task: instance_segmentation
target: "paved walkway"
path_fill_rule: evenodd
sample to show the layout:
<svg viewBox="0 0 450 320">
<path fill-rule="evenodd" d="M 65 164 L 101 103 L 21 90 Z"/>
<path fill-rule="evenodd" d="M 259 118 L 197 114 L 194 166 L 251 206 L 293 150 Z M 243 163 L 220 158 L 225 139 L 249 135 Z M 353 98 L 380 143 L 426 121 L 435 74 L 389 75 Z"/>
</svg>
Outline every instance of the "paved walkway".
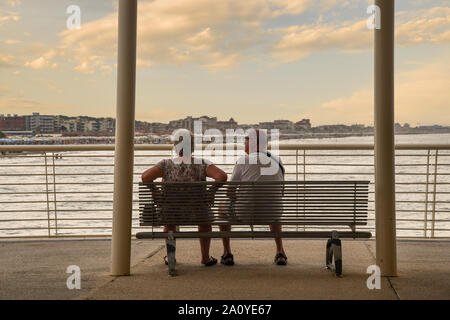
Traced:
<svg viewBox="0 0 450 320">
<path fill-rule="evenodd" d="M 7 299 L 293 299 L 450 299 L 450 242 L 440 241 L 398 241 L 399 278 L 382 278 L 380 290 L 369 290 L 366 285 L 367 277 L 366 268 L 374 263 L 374 241 L 343 241 L 344 278 L 336 278 L 332 272 L 324 269 L 325 240 L 285 240 L 285 246 L 290 263 L 284 267 L 273 265 L 274 243 L 270 240 L 234 240 L 232 244 L 234 250 L 236 265 L 232 267 L 220 265 L 205 267 L 200 264 L 200 254 L 198 240 L 177 240 L 177 276 L 173 278 L 167 276 L 167 267 L 163 264 L 164 244 L 161 240 L 133 241 L 132 250 L 132 275 L 127 277 L 113 277 L 109 276 L 110 250 L 110 240 L 65 240 L 61 241 L 38 241 L 0 242 L 0 255 L 2 259 L 0 266 L 0 299 Z M 69 290 L 66 286 L 67 275 L 66 268 L 70 265 L 78 265 L 81 269 L 81 290 Z M 220 258 L 222 248 L 219 240 L 212 241 L 211 255 Z"/>
</svg>

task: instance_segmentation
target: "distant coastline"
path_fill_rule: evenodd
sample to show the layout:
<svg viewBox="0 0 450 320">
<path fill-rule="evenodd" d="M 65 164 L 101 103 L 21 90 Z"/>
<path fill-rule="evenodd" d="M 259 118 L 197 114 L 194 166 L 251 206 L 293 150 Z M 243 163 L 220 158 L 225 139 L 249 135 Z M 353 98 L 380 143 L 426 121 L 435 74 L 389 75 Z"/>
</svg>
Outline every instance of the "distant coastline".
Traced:
<svg viewBox="0 0 450 320">
<path fill-rule="evenodd" d="M 251 124 L 240 124 L 232 118 L 228 120 L 221 120 L 217 118 L 204 115 L 199 117 L 188 116 L 182 119 L 172 120 L 167 123 L 139 121 L 135 121 L 136 144 L 162 144 L 170 142 L 170 136 L 176 129 L 185 128 L 194 132 L 222 132 L 225 136 L 226 130 L 231 130 L 255 128 L 268 130 L 269 134 L 273 130 L 278 130 L 280 140 L 295 139 L 317 139 L 348 137 L 357 136 L 361 137 L 374 135 L 374 127 L 361 124 L 346 125 L 342 124 L 337 124 L 313 126 L 311 119 L 303 119 L 299 121 L 283 120 L 282 119 Z M 71 117 L 60 115 L 43 115 L 35 112 L 30 115 L 9 115 L 0 114 L 0 144 L 114 144 L 116 120 L 112 118 L 99 118 L 84 116 Z M 397 135 L 450 133 L 450 126 L 432 125 L 419 125 L 414 127 L 407 123 L 395 123 L 394 128 Z"/>
<path fill-rule="evenodd" d="M 17 136 L 11 136 L 0 139 L 0 145 L 63 145 L 84 144 L 115 144 L 115 136 L 89 136 L 65 137 L 59 134 L 50 134 L 48 135 L 37 135 L 36 137 L 28 138 Z M 280 136 L 280 141 L 285 142 L 293 140 L 305 140 L 316 139 L 320 140 L 327 139 L 338 139 L 364 137 L 373 137 L 373 133 L 298 133 L 300 134 L 292 133 L 282 134 Z M 135 144 L 170 144 L 170 135 L 142 134 L 135 136 Z M 437 131 L 413 132 L 396 132 L 394 136 L 428 135 L 445 134 L 450 134 L 450 130 L 441 130 Z"/>
</svg>

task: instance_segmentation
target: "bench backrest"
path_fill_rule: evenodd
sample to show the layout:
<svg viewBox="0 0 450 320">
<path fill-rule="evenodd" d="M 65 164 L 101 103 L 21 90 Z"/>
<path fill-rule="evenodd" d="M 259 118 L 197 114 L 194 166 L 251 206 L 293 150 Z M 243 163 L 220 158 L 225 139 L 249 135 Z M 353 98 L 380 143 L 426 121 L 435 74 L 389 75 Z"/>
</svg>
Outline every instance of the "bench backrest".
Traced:
<svg viewBox="0 0 450 320">
<path fill-rule="evenodd" d="M 368 193 L 369 181 L 281 181 L 267 182 L 229 182 L 223 183 L 209 182 L 139 183 L 139 200 L 140 226 L 156 226 L 171 225 L 192 226 L 202 224 L 265 225 L 275 223 L 286 225 L 345 225 L 354 228 L 359 225 L 367 225 Z"/>
</svg>

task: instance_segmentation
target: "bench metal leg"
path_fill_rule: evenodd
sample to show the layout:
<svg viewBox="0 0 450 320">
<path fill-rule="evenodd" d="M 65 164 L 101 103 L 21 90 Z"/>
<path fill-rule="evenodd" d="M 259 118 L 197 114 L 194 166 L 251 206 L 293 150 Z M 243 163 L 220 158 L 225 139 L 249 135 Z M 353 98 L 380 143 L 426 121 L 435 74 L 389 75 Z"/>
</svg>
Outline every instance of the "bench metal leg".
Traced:
<svg viewBox="0 0 450 320">
<path fill-rule="evenodd" d="M 327 241 L 326 252 L 326 265 L 327 269 L 333 269 L 337 277 L 342 277 L 342 248 L 340 239 L 337 231 L 332 231 L 332 237 Z M 334 268 L 332 264 L 333 260 L 333 255 L 335 264 Z"/>
<path fill-rule="evenodd" d="M 168 237 L 166 240 L 166 247 L 168 260 L 169 276 L 174 276 L 175 274 L 175 267 L 176 261 L 175 263 L 176 244 L 176 240 L 174 237 L 173 231 L 169 231 L 168 233 Z"/>
<path fill-rule="evenodd" d="M 326 251 L 326 268 L 328 269 L 332 269 L 332 265 L 333 253 L 331 246 L 331 238 L 327 240 Z"/>
</svg>

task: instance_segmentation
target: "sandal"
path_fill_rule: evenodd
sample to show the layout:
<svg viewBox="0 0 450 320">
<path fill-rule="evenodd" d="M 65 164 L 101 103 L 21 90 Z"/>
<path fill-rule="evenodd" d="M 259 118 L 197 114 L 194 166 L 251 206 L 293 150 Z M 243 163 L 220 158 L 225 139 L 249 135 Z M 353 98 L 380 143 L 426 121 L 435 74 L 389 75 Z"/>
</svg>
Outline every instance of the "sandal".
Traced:
<svg viewBox="0 0 450 320">
<path fill-rule="evenodd" d="M 217 259 L 215 259 L 215 258 L 211 256 L 210 259 L 210 261 L 206 263 L 203 264 L 208 267 L 210 266 L 214 266 L 213 265 L 217 264 Z"/>
<path fill-rule="evenodd" d="M 277 265 L 286 265 L 287 263 L 287 257 L 286 255 L 282 253 L 278 253 L 275 257 L 274 259 L 274 263 Z M 280 258 L 284 258 L 284 261 L 280 260 Z"/>
<path fill-rule="evenodd" d="M 221 264 L 228 265 L 226 266 L 230 266 L 234 265 L 234 258 L 233 254 L 229 253 L 226 254 L 221 256 Z"/>
</svg>

